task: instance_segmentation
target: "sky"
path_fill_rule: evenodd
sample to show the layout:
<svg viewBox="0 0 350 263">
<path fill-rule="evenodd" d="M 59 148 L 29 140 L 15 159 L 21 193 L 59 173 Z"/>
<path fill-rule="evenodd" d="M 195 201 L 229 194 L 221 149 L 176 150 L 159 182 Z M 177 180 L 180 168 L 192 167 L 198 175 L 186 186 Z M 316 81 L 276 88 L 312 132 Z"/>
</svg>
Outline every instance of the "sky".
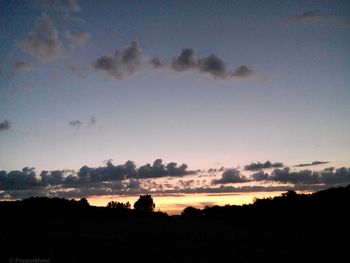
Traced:
<svg viewBox="0 0 350 263">
<path fill-rule="evenodd" d="M 252 187 L 264 183 L 254 192 L 279 191 L 292 187 L 302 190 L 314 190 L 337 183 L 349 183 L 349 169 L 340 167 L 349 167 L 350 145 L 349 129 L 350 99 L 350 1 L 123 1 L 98 1 L 58 0 L 8 1 L 0 0 L 0 171 L 0 192 L 4 198 L 19 198 L 34 194 L 69 196 L 98 196 L 107 194 L 102 187 L 110 194 L 136 194 L 153 190 L 158 194 L 194 192 L 208 193 L 202 189 L 219 187 L 229 193 L 243 191 L 238 183 Z M 264 180 L 257 181 L 245 167 L 249 164 L 263 164 L 269 160 L 273 167 L 261 167 L 253 171 L 269 174 Z M 138 170 L 148 162 L 151 170 L 146 176 Z M 133 172 L 126 171 L 128 159 L 133 162 Z M 223 180 L 225 171 L 231 171 L 228 182 Z M 178 183 L 185 178 L 200 183 Z M 167 177 L 177 182 L 165 187 Z M 315 171 L 307 175 L 301 174 L 306 168 Z M 327 177 L 330 173 L 339 179 L 335 182 Z M 304 178 L 296 183 L 294 174 Z M 119 184 L 118 188 L 100 184 Z M 93 170 L 84 173 L 83 166 Z M 280 172 L 289 180 L 279 178 Z M 76 181 L 68 183 L 69 175 Z M 70 188 L 71 194 L 66 194 L 65 188 Z M 297 168 L 298 164 L 310 164 Z M 283 165 L 274 167 L 275 162 Z"/>
</svg>

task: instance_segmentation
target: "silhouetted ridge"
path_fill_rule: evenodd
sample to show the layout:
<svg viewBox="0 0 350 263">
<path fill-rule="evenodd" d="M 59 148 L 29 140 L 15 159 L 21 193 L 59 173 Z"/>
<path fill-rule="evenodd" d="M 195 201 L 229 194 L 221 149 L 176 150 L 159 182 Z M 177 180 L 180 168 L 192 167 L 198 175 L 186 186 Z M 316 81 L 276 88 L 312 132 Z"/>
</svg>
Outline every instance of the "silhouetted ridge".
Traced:
<svg viewBox="0 0 350 263">
<path fill-rule="evenodd" d="M 240 206 L 232 205 L 207 207 L 203 209 L 188 207 L 183 210 L 181 214 L 182 218 L 205 219 L 216 219 L 229 220 L 233 222 L 248 223 L 253 223 L 257 224 L 264 223 L 278 224 L 291 223 L 295 224 L 298 223 L 302 224 L 306 220 L 316 220 L 320 221 L 345 220 L 349 218 L 348 209 L 350 206 L 350 185 L 346 187 L 332 188 L 311 194 L 297 194 L 295 191 L 291 190 L 277 197 L 261 199 L 256 199 L 253 204 Z"/>
</svg>

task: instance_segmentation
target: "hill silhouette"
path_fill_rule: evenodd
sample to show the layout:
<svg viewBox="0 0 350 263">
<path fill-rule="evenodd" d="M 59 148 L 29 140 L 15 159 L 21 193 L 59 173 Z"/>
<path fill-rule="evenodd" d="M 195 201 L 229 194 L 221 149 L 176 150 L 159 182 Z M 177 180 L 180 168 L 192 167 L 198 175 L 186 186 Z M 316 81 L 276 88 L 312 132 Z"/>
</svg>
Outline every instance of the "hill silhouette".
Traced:
<svg viewBox="0 0 350 263">
<path fill-rule="evenodd" d="M 136 209 L 132 209 L 129 203 L 110 202 L 106 207 L 91 207 L 85 198 L 76 201 L 59 198 L 36 197 L 17 201 L 0 201 L 1 244 L 0 251 L 0 262 L 19 262 L 24 260 L 58 262 L 118 262 L 122 261 L 167 262 L 292 262 L 338 261 L 347 254 L 349 230 L 348 225 L 349 220 L 350 186 L 325 190 L 308 195 L 288 191 L 279 197 L 255 200 L 254 204 L 239 206 L 214 206 L 201 209 L 187 207 L 180 216 L 169 216 L 165 213 L 153 211 L 153 202 L 151 196 L 140 198 Z M 144 203 L 144 208 L 140 207 Z"/>
</svg>

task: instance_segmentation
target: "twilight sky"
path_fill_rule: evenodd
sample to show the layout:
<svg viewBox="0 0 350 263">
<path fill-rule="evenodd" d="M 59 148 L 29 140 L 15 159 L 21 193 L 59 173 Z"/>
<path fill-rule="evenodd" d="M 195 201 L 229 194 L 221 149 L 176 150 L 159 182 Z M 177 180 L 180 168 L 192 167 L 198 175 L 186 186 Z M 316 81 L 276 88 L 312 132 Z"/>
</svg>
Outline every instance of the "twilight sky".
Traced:
<svg viewBox="0 0 350 263">
<path fill-rule="evenodd" d="M 349 167 L 350 145 L 350 51 L 350 1 L 111 1 L 74 1 L 54 0 L 12 1 L 0 0 L 0 171 L 20 170 L 24 167 L 35 167 L 37 177 L 43 169 L 48 171 L 70 169 L 77 171 L 83 166 L 108 168 L 109 160 L 119 164 L 131 159 L 138 167 L 162 157 L 165 164 L 172 162 L 186 163 L 189 170 L 243 166 L 249 163 L 268 160 L 282 162 L 286 167 L 318 160 L 330 162 L 327 167 Z"/>
</svg>

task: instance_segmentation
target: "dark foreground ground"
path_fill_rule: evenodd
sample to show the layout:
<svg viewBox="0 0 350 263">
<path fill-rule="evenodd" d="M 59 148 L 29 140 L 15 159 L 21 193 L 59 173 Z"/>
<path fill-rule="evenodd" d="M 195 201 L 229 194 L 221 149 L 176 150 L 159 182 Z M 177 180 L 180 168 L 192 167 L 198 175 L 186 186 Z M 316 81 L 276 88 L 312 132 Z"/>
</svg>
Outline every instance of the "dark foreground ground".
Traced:
<svg viewBox="0 0 350 263">
<path fill-rule="evenodd" d="M 340 213 L 339 208 L 331 209 L 324 209 L 313 216 L 308 212 L 296 214 L 287 213 L 282 210 L 271 215 L 268 210 L 262 209 L 259 213 L 247 212 L 248 216 L 243 218 L 232 213 L 227 216 L 173 217 L 158 215 L 128 216 L 95 211 L 87 213 L 83 211 L 70 215 L 48 214 L 32 211 L 37 214 L 1 214 L 0 251 L 0 262 L 185 262 L 321 262 L 346 262 L 349 250 L 349 217 L 343 202 Z"/>
</svg>

